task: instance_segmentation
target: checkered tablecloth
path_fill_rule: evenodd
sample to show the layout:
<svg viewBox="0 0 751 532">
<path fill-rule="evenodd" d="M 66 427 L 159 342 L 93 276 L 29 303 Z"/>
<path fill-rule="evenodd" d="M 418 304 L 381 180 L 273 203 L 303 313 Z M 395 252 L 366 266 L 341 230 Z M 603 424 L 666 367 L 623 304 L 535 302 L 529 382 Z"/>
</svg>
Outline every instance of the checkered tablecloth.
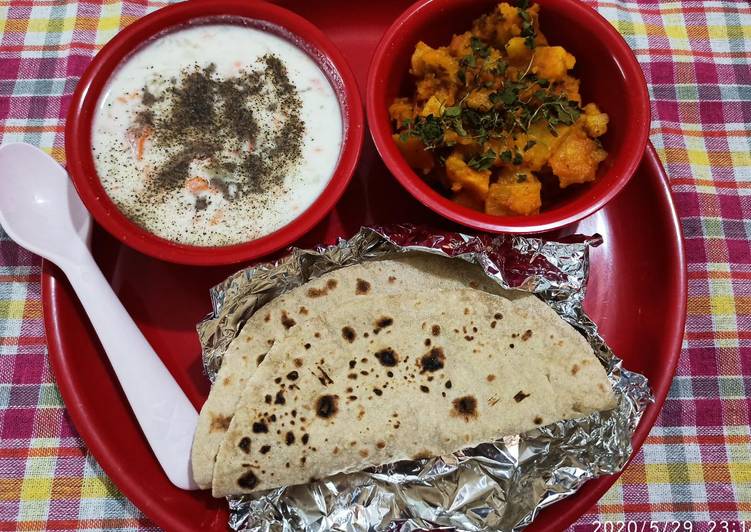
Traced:
<svg viewBox="0 0 751 532">
<path fill-rule="evenodd" d="M 668 172 L 686 240 L 689 286 L 687 329 L 677 374 L 664 409 L 643 447 L 613 488 L 573 527 L 577 530 L 591 530 L 596 521 L 678 522 L 746 521 L 751 532 L 751 244 L 751 9 L 748 1 L 644 1 L 596 2 L 597 9 L 617 27 L 634 50 L 644 70 L 653 102 L 651 137 Z M 0 229 L 0 530 L 154 530 L 158 529 L 118 492 L 78 437 L 56 387 L 46 355 L 40 296 L 40 260 L 12 243 Z M 94 52 L 121 28 L 163 4 L 141 0 L 128 1 L 0 0 L 0 142 L 25 141 L 39 146 L 59 160 L 64 160 L 64 117 L 73 88 Z M 705 524 L 693 530 L 710 530 Z"/>
</svg>

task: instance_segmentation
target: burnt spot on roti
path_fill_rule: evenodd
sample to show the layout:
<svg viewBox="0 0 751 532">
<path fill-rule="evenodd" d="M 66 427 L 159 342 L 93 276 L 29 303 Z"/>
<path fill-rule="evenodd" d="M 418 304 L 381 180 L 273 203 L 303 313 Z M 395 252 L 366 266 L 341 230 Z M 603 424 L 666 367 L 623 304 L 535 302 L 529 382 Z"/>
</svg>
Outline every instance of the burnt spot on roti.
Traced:
<svg viewBox="0 0 751 532">
<path fill-rule="evenodd" d="M 387 375 L 389 378 L 393 378 L 394 377 L 394 373 L 391 371 L 387 371 Z"/>
<path fill-rule="evenodd" d="M 431 326 L 431 331 L 434 337 L 440 335 L 441 329 L 439 325 L 435 324 Z"/>
<path fill-rule="evenodd" d="M 276 384 L 280 384 L 282 380 L 282 378 L 280 377 L 278 377 L 274 379 L 274 381 Z"/>
<path fill-rule="evenodd" d="M 495 320 L 494 320 L 490 323 L 490 327 L 494 329 L 497 325 L 497 321 Z"/>
<path fill-rule="evenodd" d="M 265 421 L 261 421 L 259 422 L 254 422 L 252 425 L 252 432 L 257 434 L 260 433 L 268 433 L 268 426 Z"/>
<path fill-rule="evenodd" d="M 285 400 L 284 395 L 282 390 L 279 390 L 276 394 L 274 401 L 274 404 L 284 405 L 286 401 Z"/>
<path fill-rule="evenodd" d="M 272 396 L 270 394 L 266 394 L 264 398 L 266 404 L 271 404 L 273 400 Z"/>
<path fill-rule="evenodd" d="M 356 295 L 363 295 L 367 294 L 370 290 L 371 286 L 369 282 L 359 278 L 357 278 L 356 283 Z"/>
<path fill-rule="evenodd" d="M 355 360 L 350 360 L 349 363 L 349 367 L 350 369 L 354 369 L 357 363 L 357 361 Z"/>
<path fill-rule="evenodd" d="M 223 382 L 224 385 L 227 386 L 231 384 L 231 377 L 227 376 L 229 377 L 225 377 L 222 382 Z"/>
<path fill-rule="evenodd" d="M 571 375 L 576 375 L 578 372 L 580 368 L 577 364 L 574 364 L 571 369 Z"/>
<path fill-rule="evenodd" d="M 419 460 L 431 458 L 433 457 L 433 455 L 430 451 L 426 450 L 421 450 L 416 453 L 412 458 L 414 460 Z"/>
<path fill-rule="evenodd" d="M 292 431 L 288 431 L 285 436 L 285 442 L 287 446 L 288 446 L 292 445 L 295 441 L 295 437 L 293 432 Z"/>
<path fill-rule="evenodd" d="M 226 416 L 216 415 L 212 417 L 210 428 L 210 432 L 224 432 L 228 429 L 232 419 L 232 416 Z"/>
<path fill-rule="evenodd" d="M 319 375 L 316 375 L 320 383 L 324 386 L 326 386 L 333 383 L 334 382 L 328 374 L 322 367 L 318 366 L 317 365 L 318 372 L 319 370 Z"/>
<path fill-rule="evenodd" d="M 287 379 L 293 381 L 297 380 L 299 376 L 298 372 L 293 370 L 294 371 L 289 372 L 286 376 Z"/>
<path fill-rule="evenodd" d="M 509 348 L 513 349 L 515 346 L 515 344 L 514 343 L 510 343 L 509 346 Z"/>
<path fill-rule="evenodd" d="M 493 315 L 496 320 L 500 320 L 503 319 L 503 315 L 500 313 L 497 313 Z"/>
<path fill-rule="evenodd" d="M 394 283 L 396 281 L 396 277 L 394 276 L 389 276 L 388 278 L 388 282 L 390 283 Z"/>
<path fill-rule="evenodd" d="M 316 298 L 321 297 L 327 294 L 328 290 L 324 288 L 316 288 L 312 287 L 308 289 L 306 293 L 308 297 L 312 298 Z"/>
<path fill-rule="evenodd" d="M 467 341 L 472 341 L 474 340 L 474 336 L 469 335 L 465 335 L 464 338 Z"/>
<path fill-rule="evenodd" d="M 335 415 L 338 411 L 338 395 L 330 395 L 326 394 L 319 397 L 316 402 L 315 408 L 317 416 L 322 418 L 327 419 Z"/>
<path fill-rule="evenodd" d="M 533 421 L 536 425 L 540 425 L 544 422 L 543 421 L 542 417 L 538 416 L 534 418 Z"/>
<path fill-rule="evenodd" d="M 383 366 L 389 367 L 393 367 L 397 365 L 399 359 L 398 355 L 391 347 L 387 347 L 376 352 L 375 356 Z"/>
<path fill-rule="evenodd" d="M 475 418 L 478 416 L 477 407 L 477 401 L 475 397 L 471 395 L 467 395 L 453 400 L 453 406 L 452 415 L 457 416 L 463 416 L 467 422 L 471 418 Z"/>
<path fill-rule="evenodd" d="M 430 338 L 426 338 L 424 341 L 424 345 L 426 346 L 430 346 L 432 342 Z"/>
<path fill-rule="evenodd" d="M 258 484 L 259 480 L 253 471 L 249 470 L 242 475 L 238 478 L 237 483 L 241 488 L 251 490 L 255 488 Z"/>
<path fill-rule="evenodd" d="M 376 443 L 376 447 L 379 449 L 381 449 L 385 448 L 386 444 L 384 441 L 379 441 Z"/>
<path fill-rule="evenodd" d="M 526 398 L 531 394 L 526 394 L 522 391 L 521 390 L 513 397 L 514 401 L 518 403 L 522 401 Z"/>
<path fill-rule="evenodd" d="M 295 325 L 296 321 L 290 317 L 288 315 L 286 311 L 283 311 L 281 315 L 281 322 L 285 329 L 289 329 Z"/>
<path fill-rule="evenodd" d="M 367 458 L 369 455 L 369 451 L 366 449 L 362 449 L 359 451 L 359 455 L 363 458 Z"/>
<path fill-rule="evenodd" d="M 443 349 L 440 347 L 434 347 L 419 359 L 420 373 L 430 372 L 434 372 L 444 368 L 445 362 L 445 355 Z"/>
<path fill-rule="evenodd" d="M 256 364 L 259 365 L 264 361 L 266 355 L 265 353 L 260 355 L 259 355 L 256 360 Z"/>
<path fill-rule="evenodd" d="M 266 454 L 270 451 L 271 447 L 270 445 L 264 445 L 260 448 L 259 452 L 262 454 Z"/>
<path fill-rule="evenodd" d="M 450 389 L 452 388 L 452 382 L 449 380 L 447 380 L 445 384 L 445 388 Z"/>
<path fill-rule="evenodd" d="M 338 283 L 335 279 L 328 279 L 326 283 L 326 287 L 330 290 L 334 290 L 337 287 Z"/>
<path fill-rule="evenodd" d="M 309 311 L 308 310 L 305 306 L 301 306 L 298 312 L 302 315 L 308 315 Z"/>
<path fill-rule="evenodd" d="M 265 322 L 269 322 L 271 317 L 271 315 L 270 313 L 266 313 L 265 317 L 264 315 L 264 320 Z"/>
<path fill-rule="evenodd" d="M 382 390 L 378 388 L 374 388 L 373 391 L 377 396 L 381 396 L 383 395 L 383 391 Z"/>
<path fill-rule="evenodd" d="M 346 326 L 342 328 L 342 337 L 351 344 L 356 338 L 356 334 L 355 330 L 351 327 L 350 326 Z"/>
<path fill-rule="evenodd" d="M 309 434 L 306 433 L 302 435 L 301 440 L 304 445 L 307 445 L 309 441 Z"/>
<path fill-rule="evenodd" d="M 302 367 L 303 363 L 303 359 L 298 357 L 293 360 L 294 365 L 298 368 Z"/>
<path fill-rule="evenodd" d="M 377 328 L 381 328 L 381 329 L 392 325 L 394 322 L 393 318 L 392 318 L 388 316 L 382 316 L 375 321 L 375 325 Z"/>
<path fill-rule="evenodd" d="M 496 378 L 497 377 L 493 374 L 488 374 L 486 377 L 487 382 L 493 382 Z"/>
<path fill-rule="evenodd" d="M 429 393 L 430 390 L 428 386 L 422 385 L 420 387 L 421 392 L 425 393 Z"/>
<path fill-rule="evenodd" d="M 248 436 L 241 438 L 238 444 L 238 447 L 246 454 L 250 454 L 251 440 Z"/>
<path fill-rule="evenodd" d="M 350 373 L 347 375 L 348 379 L 355 380 L 357 379 L 357 374 L 355 373 Z"/>
<path fill-rule="evenodd" d="M 532 330 L 528 329 L 522 334 L 521 338 L 523 342 L 524 341 L 530 340 L 528 339 L 531 338 L 533 334 Z"/>
</svg>

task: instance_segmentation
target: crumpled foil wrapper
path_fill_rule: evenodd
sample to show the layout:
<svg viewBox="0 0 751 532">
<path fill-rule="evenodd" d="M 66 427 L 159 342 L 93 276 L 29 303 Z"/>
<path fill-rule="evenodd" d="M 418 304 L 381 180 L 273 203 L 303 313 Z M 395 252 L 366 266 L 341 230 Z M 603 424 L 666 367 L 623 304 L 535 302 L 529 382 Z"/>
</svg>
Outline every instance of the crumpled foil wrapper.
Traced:
<svg viewBox="0 0 751 532">
<path fill-rule="evenodd" d="M 619 400 L 618 406 L 610 412 L 596 412 L 584 418 L 563 421 L 443 457 L 392 464 L 350 474 L 342 474 L 307 485 L 281 488 L 258 495 L 229 498 L 231 529 L 238 531 L 390 531 L 409 532 L 418 530 L 517 531 L 530 524 L 540 510 L 576 492 L 587 480 L 620 471 L 632 453 L 631 437 L 646 407 L 653 399 L 646 377 L 627 370 L 598 334 L 597 327 L 582 310 L 589 265 L 588 248 L 601 244 L 601 238 L 575 235 L 560 243 L 512 235 L 474 235 L 440 232 L 405 224 L 385 227 L 364 228 L 348 240 L 340 240 L 336 245 L 308 250 L 295 249 L 283 259 L 242 270 L 211 290 L 213 313 L 198 325 L 206 372 L 213 381 L 226 349 L 250 315 L 271 299 L 314 278 L 341 267 L 402 252 L 427 252 L 476 263 L 502 287 L 534 293 L 586 337 L 605 368 Z"/>
</svg>

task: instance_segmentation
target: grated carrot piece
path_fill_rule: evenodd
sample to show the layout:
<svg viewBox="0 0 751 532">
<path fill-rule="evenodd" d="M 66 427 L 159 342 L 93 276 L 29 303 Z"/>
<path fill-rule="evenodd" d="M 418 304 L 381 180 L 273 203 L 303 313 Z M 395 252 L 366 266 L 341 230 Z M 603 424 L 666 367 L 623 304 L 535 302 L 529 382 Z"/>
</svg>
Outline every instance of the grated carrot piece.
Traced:
<svg viewBox="0 0 751 532">
<path fill-rule="evenodd" d="M 189 178 L 186 182 L 186 186 L 189 191 L 195 194 L 199 192 L 209 190 L 210 188 L 209 182 L 207 179 L 197 176 Z"/>
<path fill-rule="evenodd" d="M 137 140 L 136 147 L 136 154 L 137 160 L 142 160 L 144 152 L 146 140 L 151 136 L 152 132 L 151 128 L 144 128 Z"/>
<path fill-rule="evenodd" d="M 214 213 L 214 214 L 210 220 L 208 225 L 216 225 L 220 223 L 224 216 L 224 210 L 220 209 Z"/>
</svg>

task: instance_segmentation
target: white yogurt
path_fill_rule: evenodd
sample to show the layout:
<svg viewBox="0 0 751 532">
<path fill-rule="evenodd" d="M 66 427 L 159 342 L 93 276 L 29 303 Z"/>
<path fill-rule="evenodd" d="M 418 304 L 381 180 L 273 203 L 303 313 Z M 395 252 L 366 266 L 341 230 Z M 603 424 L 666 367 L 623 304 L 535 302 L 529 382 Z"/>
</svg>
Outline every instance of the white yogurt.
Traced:
<svg viewBox="0 0 751 532">
<path fill-rule="evenodd" d="M 137 51 L 113 74 L 99 101 L 93 125 L 92 143 L 96 167 L 105 191 L 122 212 L 150 232 L 175 242 L 203 246 L 215 246 L 245 242 L 268 234 L 292 221 L 312 204 L 330 180 L 339 158 L 342 141 L 342 120 L 338 100 L 324 73 L 304 51 L 274 35 L 238 24 L 211 24 L 188 27 L 160 36 Z M 232 106 L 241 105 L 250 110 L 258 130 L 250 142 L 240 134 L 226 134 L 230 129 L 214 132 L 190 125 L 184 134 L 167 131 L 163 124 L 183 124 L 173 117 L 177 91 L 185 88 L 186 72 L 199 72 L 213 64 L 212 81 L 228 88 L 237 80 L 246 80 L 243 91 L 256 82 L 253 72 L 262 72 L 259 96 L 247 96 L 251 91 L 218 97 L 212 115 L 224 117 L 217 123 L 247 125 L 243 120 L 233 120 Z M 273 148 L 284 143 L 278 132 L 290 130 L 292 105 L 277 94 L 270 69 L 264 70 L 269 53 L 285 66 L 297 103 L 297 115 L 303 126 L 295 156 L 277 157 Z M 210 157 L 180 145 L 194 133 L 214 143 Z M 256 186 L 245 185 L 256 180 L 251 160 L 262 161 L 266 172 L 274 176 Z M 151 114 L 150 124 L 144 126 L 145 109 Z"/>
</svg>

